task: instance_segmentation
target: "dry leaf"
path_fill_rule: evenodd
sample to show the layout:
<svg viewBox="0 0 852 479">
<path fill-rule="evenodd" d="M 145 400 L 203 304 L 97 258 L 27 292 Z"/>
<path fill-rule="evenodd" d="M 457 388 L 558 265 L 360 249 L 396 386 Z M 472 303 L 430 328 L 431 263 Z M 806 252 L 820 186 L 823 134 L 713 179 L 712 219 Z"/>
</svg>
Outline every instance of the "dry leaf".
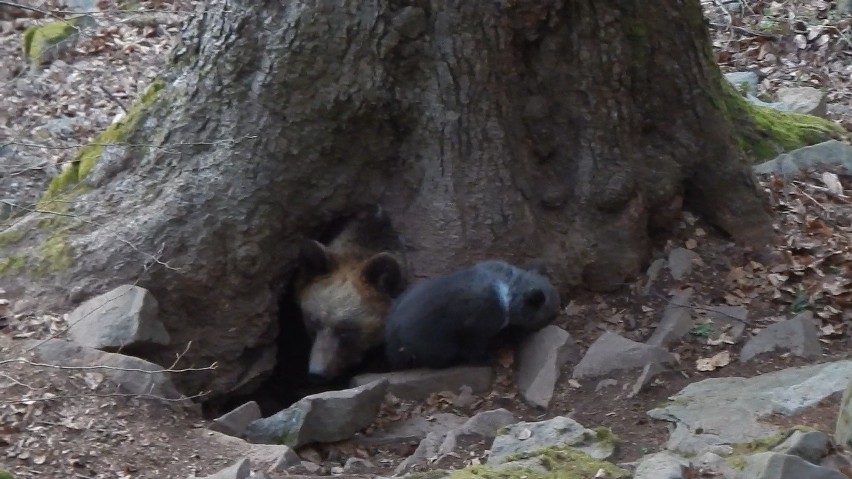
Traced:
<svg viewBox="0 0 852 479">
<path fill-rule="evenodd" d="M 702 358 L 697 360 L 696 365 L 696 369 L 699 371 L 711 371 L 725 366 L 729 364 L 731 360 L 729 351 L 723 351 L 710 358 Z"/>
</svg>

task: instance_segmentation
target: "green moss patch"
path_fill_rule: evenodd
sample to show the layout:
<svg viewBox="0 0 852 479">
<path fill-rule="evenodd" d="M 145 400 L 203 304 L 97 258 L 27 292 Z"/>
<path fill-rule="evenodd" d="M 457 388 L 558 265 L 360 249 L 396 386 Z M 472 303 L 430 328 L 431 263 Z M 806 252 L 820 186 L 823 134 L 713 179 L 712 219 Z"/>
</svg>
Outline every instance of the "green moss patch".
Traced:
<svg viewBox="0 0 852 479">
<path fill-rule="evenodd" d="M 595 459 L 584 453 L 572 448 L 562 448 L 552 447 L 529 453 L 516 455 L 518 460 L 536 459 L 541 467 L 527 467 L 508 465 L 499 467 L 481 466 L 471 466 L 451 474 L 450 479 L 586 479 L 594 476 L 602 468 L 606 473 L 608 478 L 629 478 L 630 473 L 608 462 Z"/>
<path fill-rule="evenodd" d="M 136 129 L 144 115 L 145 108 L 155 101 L 158 94 L 165 86 L 164 82 L 158 80 L 150 85 L 145 91 L 134 103 L 123 118 L 112 124 L 97 136 L 91 144 L 81 147 L 70 165 L 61 173 L 52 179 L 42 199 L 43 203 L 56 198 L 58 194 L 65 192 L 76 185 L 88 175 L 102 154 L 105 145 L 124 143 Z"/>
<path fill-rule="evenodd" d="M 74 254 L 73 249 L 68 242 L 65 233 L 59 233 L 48 239 L 39 247 L 39 251 L 40 261 L 33 271 L 36 276 L 43 276 L 55 272 L 63 271 L 67 269 L 73 264 L 74 258 Z"/>
<path fill-rule="evenodd" d="M 27 263 L 27 257 L 22 255 L 13 255 L 0 259 L 0 275 L 14 275 L 23 272 Z"/>
<path fill-rule="evenodd" d="M 77 30 L 73 21 L 60 21 L 52 22 L 40 25 L 33 25 L 26 29 L 23 35 L 23 41 L 22 48 L 24 58 L 28 59 L 31 64 L 40 64 L 46 50 L 66 40 L 77 32 Z"/>
<path fill-rule="evenodd" d="M 740 148 L 756 163 L 772 159 L 779 154 L 832 139 L 840 139 L 846 131 L 839 125 L 831 121 L 815 116 L 789 112 L 784 112 L 765 107 L 754 105 L 741 96 L 727 80 L 722 79 L 722 93 L 727 99 L 722 105 L 736 130 L 736 140 Z"/>
<path fill-rule="evenodd" d="M 0 246 L 5 246 L 9 245 L 14 244 L 22 240 L 26 235 L 25 231 L 22 229 L 15 230 L 10 228 L 8 230 L 0 232 Z"/>
</svg>

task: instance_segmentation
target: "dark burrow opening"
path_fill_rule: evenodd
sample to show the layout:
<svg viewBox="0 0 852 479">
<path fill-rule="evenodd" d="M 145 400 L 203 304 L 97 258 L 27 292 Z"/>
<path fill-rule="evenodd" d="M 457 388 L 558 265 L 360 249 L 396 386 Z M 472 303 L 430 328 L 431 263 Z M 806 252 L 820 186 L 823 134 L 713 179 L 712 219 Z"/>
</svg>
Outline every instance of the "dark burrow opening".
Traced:
<svg viewBox="0 0 852 479">
<path fill-rule="evenodd" d="M 294 286 L 290 284 L 279 300 L 276 366 L 269 377 L 265 380 L 252 392 L 232 396 L 209 411 L 209 415 L 213 417 L 223 414 L 249 401 L 257 402 L 264 417 L 270 416 L 286 408 L 308 395 L 334 390 L 349 388 L 352 376 L 364 372 L 377 372 L 385 370 L 385 363 L 381 350 L 372 351 L 365 359 L 362 365 L 349 373 L 332 381 L 317 383 L 310 380 L 308 374 L 308 365 L 312 341 L 303 322 L 302 315 L 296 299 Z"/>
</svg>

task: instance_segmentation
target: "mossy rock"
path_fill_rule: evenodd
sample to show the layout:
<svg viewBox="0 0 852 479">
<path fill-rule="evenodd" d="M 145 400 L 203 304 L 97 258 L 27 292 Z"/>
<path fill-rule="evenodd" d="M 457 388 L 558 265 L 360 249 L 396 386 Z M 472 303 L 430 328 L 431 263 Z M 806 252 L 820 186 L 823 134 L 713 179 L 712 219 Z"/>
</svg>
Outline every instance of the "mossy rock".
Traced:
<svg viewBox="0 0 852 479">
<path fill-rule="evenodd" d="M 815 116 L 791 112 L 783 112 L 771 108 L 755 105 L 746 100 L 728 81 L 723 79 L 723 94 L 727 99 L 722 106 L 736 130 L 736 142 L 755 164 L 772 159 L 780 154 L 833 139 L 840 139 L 847 133 L 841 126 L 831 121 Z"/>
<path fill-rule="evenodd" d="M 22 46 L 23 56 L 34 68 L 55 58 L 69 48 L 76 40 L 81 27 L 90 26 L 96 23 L 92 16 L 83 15 L 63 21 L 57 21 L 31 26 L 24 31 Z"/>
<path fill-rule="evenodd" d="M 141 96 L 133 103 L 124 117 L 109 126 L 94 139 L 92 143 L 81 147 L 72 161 L 62 172 L 51 180 L 45 193 L 42 198 L 42 205 L 49 203 L 54 203 L 58 196 L 76 186 L 89 174 L 103 152 L 104 146 L 114 144 L 119 144 L 125 142 L 137 128 L 144 115 L 145 108 L 153 103 L 159 93 L 165 86 L 164 81 L 158 80 L 148 86 Z"/>
<path fill-rule="evenodd" d="M 14 477 L 11 473 L 4 469 L 0 469 L 0 479 L 14 479 Z"/>
<path fill-rule="evenodd" d="M 607 478 L 614 479 L 629 478 L 631 473 L 608 462 L 596 459 L 578 450 L 568 447 L 551 447 L 513 457 L 513 461 L 497 466 L 476 465 L 451 473 L 449 479 L 586 479 L 594 476 L 600 470 L 605 470 Z"/>
</svg>

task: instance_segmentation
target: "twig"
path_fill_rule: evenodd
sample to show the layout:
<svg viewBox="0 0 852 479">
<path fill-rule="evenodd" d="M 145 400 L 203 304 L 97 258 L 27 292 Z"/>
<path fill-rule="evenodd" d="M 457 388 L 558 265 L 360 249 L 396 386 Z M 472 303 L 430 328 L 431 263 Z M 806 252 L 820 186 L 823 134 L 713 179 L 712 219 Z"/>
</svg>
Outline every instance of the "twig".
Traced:
<svg viewBox="0 0 852 479">
<path fill-rule="evenodd" d="M 99 85 L 101 90 L 114 102 L 126 113 L 128 113 L 128 110 L 124 103 L 122 102 L 110 92 L 102 85 Z"/>
<path fill-rule="evenodd" d="M 793 181 L 793 185 L 798 189 L 801 194 L 810 200 L 824 211 L 828 212 L 828 209 L 818 201 L 810 195 L 800 186 L 794 182 Z"/>
<path fill-rule="evenodd" d="M 189 396 L 184 396 L 180 398 L 171 398 L 150 394 L 118 393 L 98 394 L 60 395 L 49 397 L 35 398 L 4 401 L 7 404 L 27 404 L 31 403 L 65 399 L 94 398 L 103 398 L 118 397 L 133 398 L 154 399 L 162 401 L 175 402 L 181 402 L 209 395 L 211 391 L 205 391 Z"/>
<path fill-rule="evenodd" d="M 0 361 L 0 366 L 12 363 L 21 363 L 30 365 L 36 367 L 41 367 L 64 370 L 88 371 L 89 370 L 110 370 L 130 372 L 139 372 L 148 374 L 163 373 L 181 373 L 213 370 L 217 368 L 219 362 L 213 362 L 210 366 L 199 368 L 167 369 L 159 369 L 147 370 L 139 368 L 127 368 L 103 365 L 85 366 L 68 366 L 46 363 L 40 363 L 21 358 L 14 358 Z"/>
</svg>

